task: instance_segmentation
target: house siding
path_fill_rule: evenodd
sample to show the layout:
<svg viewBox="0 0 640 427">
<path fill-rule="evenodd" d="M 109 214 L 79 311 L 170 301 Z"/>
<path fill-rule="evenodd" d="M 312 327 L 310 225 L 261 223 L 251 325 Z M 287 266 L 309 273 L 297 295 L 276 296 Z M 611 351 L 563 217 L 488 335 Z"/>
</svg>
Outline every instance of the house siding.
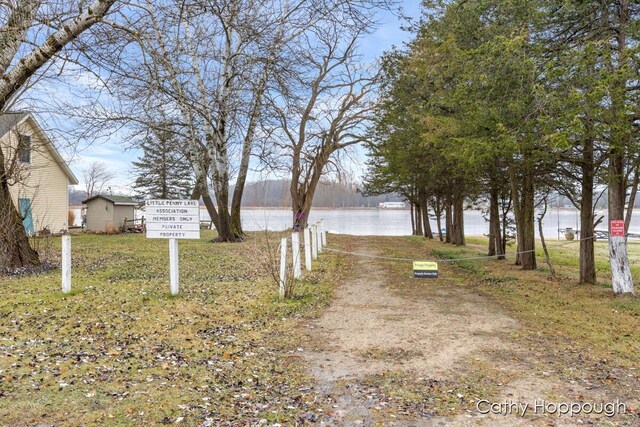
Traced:
<svg viewBox="0 0 640 427">
<path fill-rule="evenodd" d="M 125 218 L 128 219 L 134 219 L 134 206 L 126 206 L 119 205 L 121 206 L 114 206 L 114 214 L 113 219 L 114 225 L 118 228 L 123 227 Z"/>
<path fill-rule="evenodd" d="M 29 118 L 20 124 L 16 130 L 9 132 L 0 139 L 0 144 L 4 152 L 6 165 L 10 164 L 14 157 L 20 134 L 31 136 L 31 164 L 20 164 L 15 175 L 19 177 L 10 188 L 14 203 L 17 207 L 19 198 L 30 198 L 34 226 L 36 231 L 46 229 L 57 234 L 68 229 L 68 194 L 69 178 L 55 159 L 44 136 L 40 133 Z"/>
<path fill-rule="evenodd" d="M 101 198 L 97 198 L 87 203 L 87 218 L 86 227 L 88 231 L 100 232 L 104 232 L 108 226 L 111 227 L 115 225 L 114 220 L 114 207 L 113 203 Z"/>
</svg>

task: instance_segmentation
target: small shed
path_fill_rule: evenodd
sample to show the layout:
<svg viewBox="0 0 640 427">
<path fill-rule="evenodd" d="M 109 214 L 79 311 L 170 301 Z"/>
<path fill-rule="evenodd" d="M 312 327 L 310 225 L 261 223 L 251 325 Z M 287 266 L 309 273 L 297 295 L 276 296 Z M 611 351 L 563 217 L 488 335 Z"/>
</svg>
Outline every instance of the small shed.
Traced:
<svg viewBox="0 0 640 427">
<path fill-rule="evenodd" d="M 87 205 L 86 214 L 86 230 L 90 231 L 101 232 L 116 230 L 120 230 L 124 228 L 126 219 L 130 220 L 134 219 L 135 213 L 135 208 L 140 204 L 132 198 L 125 196 L 101 195 L 96 195 L 82 202 Z"/>
</svg>

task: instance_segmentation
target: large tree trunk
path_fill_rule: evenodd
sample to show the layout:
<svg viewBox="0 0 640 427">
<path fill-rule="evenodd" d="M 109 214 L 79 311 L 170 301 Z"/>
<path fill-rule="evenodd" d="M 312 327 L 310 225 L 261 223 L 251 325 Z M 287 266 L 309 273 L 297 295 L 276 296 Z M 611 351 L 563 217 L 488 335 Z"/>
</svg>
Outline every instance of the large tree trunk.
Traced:
<svg viewBox="0 0 640 427">
<path fill-rule="evenodd" d="M 193 191 L 191 195 L 191 199 L 197 200 L 202 198 L 212 223 L 217 231 L 219 228 L 219 217 L 214 203 L 209 193 L 207 184 L 206 177 L 201 177 L 200 179 L 196 179 L 196 184 Z"/>
<path fill-rule="evenodd" d="M 508 237 L 508 215 L 511 209 L 511 199 L 505 208 L 504 200 L 504 196 L 501 200 L 501 216 L 502 232 L 501 249 L 502 247 L 501 254 L 503 254 L 497 258 L 500 259 L 506 259 L 505 255 L 506 253 L 506 248 Z"/>
<path fill-rule="evenodd" d="M 411 202 L 409 202 L 410 206 L 410 213 L 411 221 L 412 235 L 415 235 L 416 233 L 415 217 L 414 212 L 414 204 Z"/>
<path fill-rule="evenodd" d="M 453 209 L 453 224 L 452 243 L 456 245 L 465 245 L 464 224 L 464 197 L 463 193 L 459 187 L 455 190 Z"/>
<path fill-rule="evenodd" d="M 438 231 L 438 236 L 441 243 L 443 240 L 443 236 L 442 232 L 441 221 L 442 209 L 439 196 L 436 196 L 436 200 L 434 208 L 434 212 L 436 216 L 436 223 Z"/>
<path fill-rule="evenodd" d="M 296 224 L 302 230 L 308 226 L 308 221 L 310 212 L 312 207 L 313 193 L 310 193 L 302 191 L 296 191 L 295 193 L 291 192 L 292 200 L 292 205 L 293 221 L 294 227 Z"/>
<path fill-rule="evenodd" d="M 490 224 L 489 241 L 489 247 L 488 254 L 489 256 L 502 255 L 502 248 L 500 224 L 499 201 L 499 196 L 497 188 L 492 188 L 490 192 L 490 199 L 489 220 Z"/>
<path fill-rule="evenodd" d="M 505 255 L 507 252 L 507 243 L 509 228 L 509 212 L 511 212 L 511 205 L 512 199 L 510 195 L 508 201 L 505 205 L 505 200 L 507 200 L 507 196 L 501 193 L 500 198 L 500 213 L 502 221 L 502 236 L 501 245 L 502 251 L 499 253 L 503 254 L 497 258 L 500 259 L 506 259 Z"/>
<path fill-rule="evenodd" d="M 416 229 L 414 234 L 418 236 L 422 236 L 423 234 L 422 219 L 422 212 L 421 207 L 419 203 L 414 203 L 415 207 L 414 213 L 415 215 L 415 221 Z"/>
<path fill-rule="evenodd" d="M 218 228 L 217 226 L 218 236 L 215 240 L 222 242 L 237 242 L 242 240 L 241 236 L 235 233 L 231 226 L 231 217 L 229 209 L 228 188 L 228 182 L 227 185 L 223 185 L 216 189 L 216 199 L 218 203 L 217 209 L 218 211 Z"/>
<path fill-rule="evenodd" d="M 512 189 L 514 212 L 516 223 L 517 251 L 516 265 L 521 265 L 524 270 L 532 270 L 537 268 L 535 252 L 535 221 L 534 217 L 535 213 L 533 177 L 530 171 L 523 171 L 521 178 L 521 189 L 518 188 L 517 177 L 515 170 L 515 165 L 510 165 L 510 182 Z"/>
<path fill-rule="evenodd" d="M 629 229 L 631 221 L 636 198 L 639 184 L 640 184 L 640 168 L 636 166 L 634 169 L 634 178 L 631 186 L 631 190 L 627 204 L 627 208 L 625 218 L 625 234 L 629 233 Z"/>
<path fill-rule="evenodd" d="M 428 199 L 427 195 L 425 191 L 420 191 L 420 205 L 421 209 L 423 226 L 424 236 L 429 239 L 433 239 L 433 233 L 430 225 L 429 216 L 428 203 Z"/>
<path fill-rule="evenodd" d="M 452 243 L 452 206 L 447 197 L 447 201 L 445 203 L 445 242 L 448 243 Z"/>
<path fill-rule="evenodd" d="M 226 148 L 223 142 L 219 142 L 214 149 L 216 150 L 216 154 L 210 157 L 216 159 L 216 164 L 212 174 L 212 182 L 217 204 L 217 221 L 214 221 L 218 232 L 218 237 L 213 241 L 224 242 L 237 242 L 242 240 L 241 236 L 234 233 L 234 231 L 231 227 L 231 217 L 229 209 L 229 185 L 228 162 Z M 203 196 L 209 192 L 202 192 Z"/>
<path fill-rule="evenodd" d="M 329 157 L 330 153 L 326 153 L 322 158 L 318 158 L 314 168 L 307 180 L 302 184 L 299 182 L 300 178 L 299 169 L 295 167 L 292 176 L 292 180 L 290 184 L 290 190 L 292 206 L 292 218 L 295 225 L 297 222 L 301 229 L 307 228 L 312 204 L 316 189 L 322 175 L 322 171 Z"/>
<path fill-rule="evenodd" d="M 525 270 L 533 270 L 537 268 L 535 252 L 535 204 L 534 200 L 535 196 L 533 182 L 533 178 L 530 173 L 527 173 L 523 183 L 521 215 L 523 215 L 522 220 L 523 245 L 522 250 L 522 268 Z"/>
<path fill-rule="evenodd" d="M 0 271 L 7 269 L 11 269 L 36 265 L 40 263 L 38 253 L 31 247 L 25 230 L 23 224 L 23 220 L 14 203 L 11 197 L 7 177 L 5 171 L 5 158 L 0 147 Z"/>
<path fill-rule="evenodd" d="M 624 220 L 624 209 L 626 194 L 626 185 L 624 173 L 625 167 L 625 152 L 631 141 L 632 124 L 627 116 L 627 110 L 625 105 L 627 101 L 627 79 L 622 71 L 616 70 L 611 86 L 611 107 L 614 117 L 609 150 L 608 189 L 608 213 L 609 221 L 616 220 Z M 614 294 L 634 293 L 634 288 L 627 253 L 627 245 L 626 236 L 611 236 L 611 228 L 609 224 L 609 242 L 610 264 L 612 275 L 612 286 Z M 616 35 L 617 39 L 616 48 L 620 59 L 625 59 L 627 46 L 626 39 L 626 26 L 629 16 L 629 0 L 621 0 L 619 11 L 619 28 Z M 617 67 L 624 67 L 620 63 Z"/>
<path fill-rule="evenodd" d="M 543 227 L 543 220 L 545 215 L 547 211 L 547 201 L 545 197 L 544 204 L 544 210 L 538 218 L 538 225 L 541 243 L 545 257 L 545 261 L 549 268 L 551 277 L 555 279 L 556 275 L 555 270 L 552 264 L 544 236 Z"/>
<path fill-rule="evenodd" d="M 254 137 L 262 103 L 262 98 L 266 85 L 269 70 L 265 69 L 261 80 L 257 88 L 254 97 L 249 123 L 243 143 L 241 161 L 232 199 L 231 212 L 231 228 L 234 234 L 238 236 L 244 236 L 244 232 L 242 228 L 241 211 L 242 199 L 248 173 Z"/>
<path fill-rule="evenodd" d="M 594 246 L 594 223 L 593 200 L 594 172 L 594 148 L 593 141 L 589 137 L 584 143 L 581 167 L 582 173 L 580 212 L 580 245 L 579 252 L 580 274 L 580 283 L 589 284 L 596 284 L 596 276 Z"/>
<path fill-rule="evenodd" d="M 422 210 L 423 214 L 423 222 L 424 236 L 429 239 L 433 239 L 433 232 L 431 226 L 429 216 L 428 207 L 429 206 L 425 205 Z"/>
<path fill-rule="evenodd" d="M 612 275 L 612 287 L 615 294 L 633 293 L 634 288 L 628 260 L 627 251 L 626 236 L 613 236 L 609 235 L 609 243 L 610 263 Z M 626 192 L 624 182 L 624 160 L 622 152 L 613 147 L 610 154 L 609 163 L 609 174 L 608 193 L 609 205 L 608 209 L 609 215 L 609 220 L 624 220 L 624 207 Z"/>
<path fill-rule="evenodd" d="M 246 183 L 246 179 L 248 171 L 248 158 L 245 166 L 244 157 L 244 151 L 239 173 L 234 190 L 231 207 L 231 228 L 234 234 L 238 236 L 244 236 L 244 232 L 242 227 L 241 214 L 242 199 Z"/>
</svg>

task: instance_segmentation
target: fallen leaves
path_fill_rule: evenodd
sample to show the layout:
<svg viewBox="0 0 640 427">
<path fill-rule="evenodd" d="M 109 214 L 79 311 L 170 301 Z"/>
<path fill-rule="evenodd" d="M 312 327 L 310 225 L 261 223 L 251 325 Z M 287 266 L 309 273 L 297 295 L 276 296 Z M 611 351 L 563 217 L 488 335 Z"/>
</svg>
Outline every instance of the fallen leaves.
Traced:
<svg viewBox="0 0 640 427">
<path fill-rule="evenodd" d="M 72 425 L 150 425 L 154 424 L 215 425 L 258 424 L 261 419 L 268 419 L 270 424 L 297 420 L 299 414 L 316 413 L 321 404 L 310 385 L 311 381 L 297 357 L 290 357 L 300 342 L 299 332 L 293 327 L 299 316 L 323 304 L 329 293 L 331 276 L 338 268 L 329 263 L 323 272 L 314 272 L 315 285 L 301 284 L 299 298 L 281 304 L 265 272 L 255 269 L 249 252 L 242 245 L 189 242 L 181 246 L 181 294 L 176 298 L 168 298 L 168 270 L 165 247 L 138 235 L 121 236 L 80 236 L 74 238 L 74 256 L 73 293 L 65 297 L 59 294 L 59 271 L 44 275 L 1 279 L 0 320 L 0 419 L 9 423 Z"/>
</svg>

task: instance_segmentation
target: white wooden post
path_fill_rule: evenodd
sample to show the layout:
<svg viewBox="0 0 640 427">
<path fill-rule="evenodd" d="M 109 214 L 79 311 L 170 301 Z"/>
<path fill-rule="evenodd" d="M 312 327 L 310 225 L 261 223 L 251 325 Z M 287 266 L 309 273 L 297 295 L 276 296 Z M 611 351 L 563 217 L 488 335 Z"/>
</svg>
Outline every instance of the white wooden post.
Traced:
<svg viewBox="0 0 640 427">
<path fill-rule="evenodd" d="M 314 223 L 311 228 L 311 233 L 312 253 L 312 257 L 314 260 L 318 258 L 318 238 L 317 240 L 318 235 L 317 231 L 317 227 Z"/>
<path fill-rule="evenodd" d="M 294 271 L 294 279 L 301 279 L 302 277 L 301 269 L 300 252 L 300 244 L 299 233 L 295 232 L 291 235 L 292 247 L 292 259 Z"/>
<path fill-rule="evenodd" d="M 286 262 L 287 242 L 287 238 L 282 238 L 281 243 L 281 249 L 280 272 L 279 295 L 280 300 L 284 299 L 285 295 L 286 275 Z"/>
<path fill-rule="evenodd" d="M 312 267 L 311 258 L 311 244 L 310 231 L 311 231 L 308 227 L 303 230 L 304 243 L 305 263 L 305 267 L 307 271 L 311 271 Z"/>
<path fill-rule="evenodd" d="M 327 235 L 326 222 L 323 218 L 321 221 L 321 229 L 322 241 L 322 245 L 325 246 L 327 245 Z"/>
<path fill-rule="evenodd" d="M 178 249 L 178 240 L 173 238 L 169 240 L 170 270 L 170 287 L 171 295 L 177 295 L 179 291 L 179 272 Z"/>
<path fill-rule="evenodd" d="M 62 292 L 67 293 L 71 292 L 71 235 L 62 235 L 62 262 L 61 266 L 62 272 Z"/>
<path fill-rule="evenodd" d="M 319 221 L 318 224 L 316 228 L 317 236 L 318 248 L 318 252 L 319 254 L 323 252 L 322 232 L 321 228 L 321 224 Z"/>
</svg>

